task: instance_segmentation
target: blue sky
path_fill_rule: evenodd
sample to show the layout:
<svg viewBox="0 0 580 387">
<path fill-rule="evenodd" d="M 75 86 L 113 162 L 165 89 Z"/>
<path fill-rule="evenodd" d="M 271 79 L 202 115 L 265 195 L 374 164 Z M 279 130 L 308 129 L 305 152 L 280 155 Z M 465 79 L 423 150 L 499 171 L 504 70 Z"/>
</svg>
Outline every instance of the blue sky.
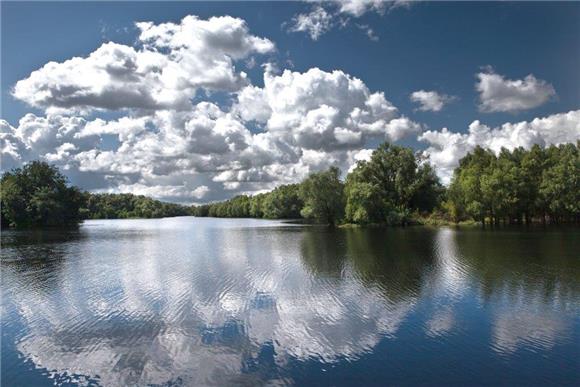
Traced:
<svg viewBox="0 0 580 387">
<path fill-rule="evenodd" d="M 362 13 L 350 12 L 333 3 L 265 2 L 158 3 L 154 2 L 48 3 L 2 2 L 2 117 L 18 138 L 24 136 L 23 131 L 18 132 L 19 119 L 29 112 L 43 118 L 53 114 L 48 103 L 33 105 L 31 96 L 17 98 L 11 94 L 16 84 L 51 61 L 61 63 L 73 57 L 86 57 L 108 41 L 137 48 L 144 46 L 134 22 L 144 21 L 179 24 L 186 15 L 197 15 L 200 20 L 226 15 L 245 21 L 249 34 L 272 41 L 276 48 L 263 53 L 254 52 L 232 60 L 235 72 L 247 72 L 249 84 L 264 87 L 264 63 L 274 63 L 278 75 L 285 69 L 302 74 L 315 67 L 326 73 L 338 70 L 362 81 L 370 93 L 383 92 L 386 99 L 398 109 L 398 117 L 404 116 L 421 126 L 420 132 L 413 135 L 395 136 L 397 142 L 420 149 L 431 149 L 435 160 L 459 156 L 467 145 L 457 144 L 457 149 L 445 149 L 434 138 L 445 126 L 452 133 L 466 134 L 471 123 L 476 120 L 493 130 L 505 123 L 528 122 L 580 109 L 580 3 L 500 3 L 470 2 L 460 3 L 422 2 L 393 7 L 389 5 L 363 6 Z M 121 187 L 175 201 L 204 201 L 224 198 L 240 192 L 252 192 L 271 187 L 275 179 L 266 179 L 261 182 L 238 177 L 228 189 L 219 191 L 224 177 L 216 179 L 217 173 L 187 171 L 188 177 L 169 181 L 121 173 L 115 178 L 102 179 L 102 185 L 89 188 L 116 191 Z M 295 31 L 299 14 L 308 16 L 320 7 L 333 23 L 315 41 L 306 31 Z M 200 87 L 195 90 L 192 100 L 214 102 L 224 111 L 229 111 L 237 101 L 239 90 L 206 90 Z M 531 126 L 533 142 L 551 143 L 578 139 L 579 128 L 575 116 L 566 118 L 567 132 L 552 138 L 546 125 L 539 129 Z M 127 109 L 94 109 L 85 107 L 73 113 L 88 121 L 98 118 L 105 120 L 142 116 L 144 112 Z M 410 100 L 410 94 L 418 90 L 432 91 L 449 97 L 439 111 L 417 109 L 422 105 Z M 183 185 L 183 192 L 204 186 L 204 195 L 191 196 L 169 195 L 130 187 Z M 101 173 L 100 168 L 79 168 L 79 158 L 54 161 L 68 165 L 72 181 L 84 185 L 82 175 Z M 100 132 L 99 149 L 107 150 L 122 144 L 115 131 Z M 500 83 L 497 90 L 491 86 L 485 91 L 475 89 L 479 73 L 494 75 Z M 384 138 L 363 134 L 365 140 L 348 150 L 370 149 Z M 273 130 L 267 124 L 240 120 L 252 134 Z M 516 100 L 504 101 L 509 105 L 484 105 L 482 93 L 490 93 L 490 104 L 514 91 Z M 22 148 L 39 157 L 43 157 L 27 139 L 21 138 Z M 425 131 L 432 131 L 431 140 L 417 139 Z M 350 156 L 337 157 L 345 170 Z M 4 160 L 4 166 L 18 163 L 13 158 Z M 110 176 L 119 172 L 102 169 L 102 174 Z M 298 173 L 279 182 L 285 182 L 301 177 Z M 494 142 L 492 132 L 486 141 L 493 148 Z M 292 143 L 298 149 L 319 149 Z M 60 110 L 59 115 L 74 115 Z M 535 79 L 525 81 L 531 73 Z M 318 168 L 310 164 L 309 172 Z M 528 143 L 515 141 L 514 146 Z M 524 104 L 514 108 L 510 103 Z M 251 58 L 255 65 L 246 65 Z M 504 135 L 513 139 L 514 133 Z M 344 26 L 335 25 L 344 20 Z"/>
</svg>

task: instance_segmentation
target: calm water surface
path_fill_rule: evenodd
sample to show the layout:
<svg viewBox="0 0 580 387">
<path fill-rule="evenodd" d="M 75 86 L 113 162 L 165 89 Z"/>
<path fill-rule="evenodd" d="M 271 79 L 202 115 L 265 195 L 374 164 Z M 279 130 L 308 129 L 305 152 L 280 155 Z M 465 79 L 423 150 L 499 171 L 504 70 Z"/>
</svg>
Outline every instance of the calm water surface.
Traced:
<svg viewBox="0 0 580 387">
<path fill-rule="evenodd" d="M 185 217 L 172 219 L 87 221 L 77 231 L 29 232 L 2 232 L 1 271 L 2 354 L 1 375 L 2 386 L 83 385 L 359 385 L 580 385 L 580 230 L 459 230 L 451 228 L 362 229 L 328 229 L 257 220 L 200 219 Z"/>
</svg>

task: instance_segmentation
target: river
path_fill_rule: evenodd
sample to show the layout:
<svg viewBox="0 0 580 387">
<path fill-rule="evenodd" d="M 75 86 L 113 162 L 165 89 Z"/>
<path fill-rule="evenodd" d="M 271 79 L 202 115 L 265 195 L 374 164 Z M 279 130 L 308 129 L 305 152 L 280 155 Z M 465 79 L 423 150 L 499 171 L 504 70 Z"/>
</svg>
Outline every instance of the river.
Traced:
<svg viewBox="0 0 580 387">
<path fill-rule="evenodd" d="M 507 229 L 495 230 L 415 227 L 376 229 L 332 229 L 265 220 L 180 217 L 148 220 L 87 220 L 76 230 L 27 231 L 3 230 L 1 259 L 2 305 L 1 384 L 5 386 L 82 385 L 325 385 L 545 385 L 580 384 L 580 229 Z"/>
</svg>

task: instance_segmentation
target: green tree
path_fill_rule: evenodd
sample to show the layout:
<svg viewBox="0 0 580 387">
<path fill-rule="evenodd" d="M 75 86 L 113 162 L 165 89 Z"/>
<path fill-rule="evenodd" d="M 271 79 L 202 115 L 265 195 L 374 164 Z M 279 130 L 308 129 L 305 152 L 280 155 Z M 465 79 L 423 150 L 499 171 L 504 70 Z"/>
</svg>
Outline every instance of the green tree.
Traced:
<svg viewBox="0 0 580 387">
<path fill-rule="evenodd" d="M 304 205 L 303 201 L 300 196 L 300 187 L 297 183 L 290 185 L 283 185 L 278 187 L 265 195 L 262 205 L 263 217 L 271 219 L 281 219 L 300 218 L 300 212 Z"/>
<path fill-rule="evenodd" d="M 472 153 L 468 153 L 465 157 L 460 160 L 459 167 L 454 170 L 454 175 L 449 189 L 452 194 L 448 197 L 454 201 L 453 206 L 464 211 L 468 215 L 481 222 L 485 223 L 485 217 L 490 213 L 491 205 L 488 201 L 489 197 L 483 195 L 481 184 L 482 176 L 488 173 L 495 156 L 492 152 L 477 146 Z"/>
<path fill-rule="evenodd" d="M 551 166 L 543 172 L 539 192 L 542 197 L 544 202 L 548 204 L 548 211 L 554 221 L 559 222 L 568 219 L 577 219 L 580 214 L 580 158 L 577 145 L 571 144 L 566 144 L 559 147 L 550 147 L 549 152 L 551 160 Z"/>
<path fill-rule="evenodd" d="M 534 219 L 549 220 L 555 222 L 565 221 L 578 222 L 580 215 L 580 166 L 578 144 L 565 144 L 544 149 L 537 145 L 527 151 L 519 147 L 511 151 L 503 148 L 497 157 L 490 151 L 477 147 L 460 161 L 459 167 L 455 170 L 452 182 L 447 192 L 447 199 L 445 206 L 449 213 L 456 215 L 466 214 L 484 223 L 487 219 L 496 224 L 501 221 L 521 223 L 524 218 L 527 224 Z"/>
<path fill-rule="evenodd" d="M 266 194 L 259 194 L 251 197 L 250 204 L 250 216 L 256 218 L 262 218 L 264 215 L 263 207 L 263 203 L 266 197 Z"/>
<path fill-rule="evenodd" d="M 84 195 L 75 187 L 68 187 L 66 178 L 59 172 L 57 168 L 44 162 L 34 161 L 23 167 L 4 173 L 1 180 L 0 195 L 2 219 L 2 224 L 17 227 L 63 226 L 77 224 L 81 221 L 80 207 L 83 203 Z"/>
<path fill-rule="evenodd" d="M 344 202 L 343 185 L 339 178 L 340 173 L 339 169 L 334 166 L 325 171 L 311 174 L 300 186 L 300 197 L 305 204 L 300 213 L 304 218 L 313 219 L 319 222 L 331 225 L 335 225 L 342 218 L 344 210 Z"/>
<path fill-rule="evenodd" d="M 346 220 L 355 223 L 406 223 L 411 211 L 429 212 L 439 203 L 443 189 L 431 166 L 418 156 L 414 155 L 411 149 L 384 143 L 377 148 L 373 153 L 370 160 L 359 162 L 354 170 L 346 178 Z"/>
<path fill-rule="evenodd" d="M 538 145 L 534 145 L 528 152 L 524 151 L 520 163 L 520 172 L 519 179 L 521 182 L 520 197 L 520 203 L 526 223 L 530 223 L 533 216 L 544 212 L 545 204 L 540 196 L 539 190 L 542 180 L 542 176 L 546 163 L 546 155 L 544 150 Z"/>
</svg>

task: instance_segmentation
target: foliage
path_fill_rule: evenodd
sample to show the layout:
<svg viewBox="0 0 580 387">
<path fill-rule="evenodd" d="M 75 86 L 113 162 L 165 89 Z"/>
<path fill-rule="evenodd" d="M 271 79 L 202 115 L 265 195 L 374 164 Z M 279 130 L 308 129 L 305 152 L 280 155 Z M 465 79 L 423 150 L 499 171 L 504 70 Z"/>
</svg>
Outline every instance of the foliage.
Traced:
<svg viewBox="0 0 580 387">
<path fill-rule="evenodd" d="M 291 219 L 300 218 L 300 212 L 303 207 L 303 202 L 299 195 L 299 185 L 297 184 L 279 186 L 271 192 L 259 194 L 252 196 L 240 195 L 226 201 L 196 206 L 192 207 L 191 211 L 193 215 L 201 217 L 209 216 L 213 217 L 246 218 Z"/>
<path fill-rule="evenodd" d="M 84 199 L 78 188 L 68 186 L 66 178 L 59 172 L 57 168 L 44 162 L 34 161 L 24 166 L 3 174 L 0 185 L 0 197 L 2 222 L 2 226 L 27 227 L 57 226 L 76 225 L 81 219 L 80 208 Z"/>
<path fill-rule="evenodd" d="M 158 201 L 151 198 L 139 195 L 127 194 L 97 194 L 85 193 L 85 206 L 83 209 L 84 217 L 91 219 L 109 219 L 132 218 L 156 218 L 177 216 L 190 215 L 188 207 L 177 204 Z"/>
<path fill-rule="evenodd" d="M 443 190 L 431 166 L 424 162 L 409 149 L 384 143 L 373 153 L 370 160 L 359 162 L 356 168 L 347 176 L 345 189 L 346 195 L 346 221 L 354 223 L 364 224 L 373 223 L 406 224 L 412 211 L 431 212 L 439 202 Z"/>
<path fill-rule="evenodd" d="M 264 196 L 261 206 L 264 218 L 275 219 L 295 219 L 300 217 L 300 213 L 304 205 L 303 199 L 300 195 L 300 185 L 296 184 L 292 184 L 290 185 L 283 185 L 278 187 Z"/>
<path fill-rule="evenodd" d="M 10 225 L 18 227 L 51 226 L 75 224 L 82 218 L 152 218 L 187 215 L 221 217 L 245 217 L 279 219 L 305 218 L 331 225 L 339 223 L 403 225 L 413 223 L 445 224 L 451 222 L 529 223 L 536 220 L 555 222 L 578 222 L 580 218 L 580 156 L 577 143 L 543 148 L 537 145 L 528 150 L 517 148 L 511 151 L 504 149 L 497 155 L 491 151 L 478 147 L 461 159 L 455 171 L 450 186 L 446 189 L 441 185 L 430 164 L 407 148 L 384 143 L 373 152 L 369 161 L 361 161 L 346 177 L 344 185 L 337 167 L 310 175 L 299 184 L 282 185 L 269 192 L 251 196 L 239 195 L 226 201 L 189 207 L 130 194 L 92 194 L 67 186 L 66 178 L 53 166 L 37 161 L 2 175 L 0 194 L 2 226 Z"/>
<path fill-rule="evenodd" d="M 339 169 L 334 166 L 325 171 L 311 174 L 307 179 L 303 181 L 300 187 L 300 197 L 305 204 L 300 213 L 303 217 L 309 219 L 313 219 L 319 222 L 331 225 L 335 224 L 341 220 L 344 212 L 344 202 L 343 183 L 339 180 L 340 173 Z"/>
<path fill-rule="evenodd" d="M 447 201 L 444 206 L 456 221 L 470 217 L 485 224 L 486 220 L 492 223 L 517 223 L 530 222 L 534 219 L 549 220 L 553 222 L 570 221 L 577 221 L 580 214 L 580 158 L 577 144 L 566 144 L 543 149 L 537 145 L 527 151 L 522 148 L 517 148 L 512 151 L 503 148 L 498 156 L 488 150 L 478 147 L 460 161 L 459 167 L 455 170 L 453 179 L 447 193 Z"/>
</svg>

